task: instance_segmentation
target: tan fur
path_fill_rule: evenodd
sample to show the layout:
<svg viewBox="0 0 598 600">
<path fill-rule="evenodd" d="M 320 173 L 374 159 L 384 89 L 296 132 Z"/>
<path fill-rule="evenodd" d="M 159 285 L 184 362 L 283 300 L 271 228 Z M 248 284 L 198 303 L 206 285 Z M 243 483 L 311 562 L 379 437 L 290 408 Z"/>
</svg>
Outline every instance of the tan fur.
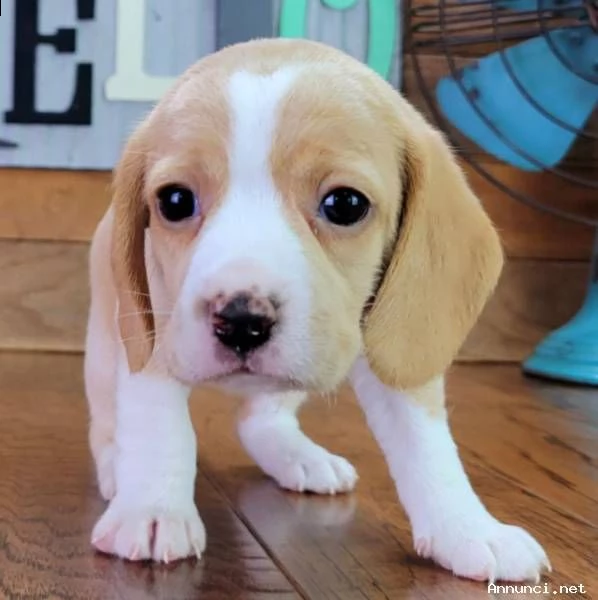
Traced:
<svg viewBox="0 0 598 600">
<path fill-rule="evenodd" d="M 447 418 L 447 409 L 445 400 L 444 385 L 444 377 L 440 376 L 433 379 L 418 388 L 409 390 L 406 396 L 409 402 L 412 402 L 424 408 L 431 417 L 439 420 Z"/>
<path fill-rule="evenodd" d="M 392 387 L 409 390 L 419 387 L 446 370 L 472 327 L 497 282 L 503 263 L 503 256 L 498 236 L 477 198 L 473 194 L 442 136 L 431 128 L 409 107 L 404 169 L 407 185 L 403 220 L 396 245 L 375 302 L 366 322 L 365 333 L 367 355 L 373 370 L 383 382 Z"/>
<path fill-rule="evenodd" d="M 362 89 L 365 85 L 361 78 L 370 76 L 367 71 L 355 73 L 346 69 L 345 57 L 326 48 L 315 65 L 307 70 L 282 104 L 277 133 L 273 143 L 271 162 L 273 178 L 285 201 L 287 213 L 302 241 L 312 267 L 313 306 L 310 333 L 314 340 L 328 340 L 317 345 L 317 355 L 314 359 L 323 373 L 319 379 L 319 386 L 324 389 L 335 387 L 344 377 L 362 347 L 360 323 L 364 305 L 372 292 L 386 241 L 392 236 L 399 209 L 400 181 L 396 166 L 395 141 L 389 133 L 379 101 L 375 94 L 354 96 L 348 91 L 352 86 Z M 360 190 L 370 199 L 374 207 L 366 219 L 355 227 L 345 229 L 329 225 L 316 217 L 321 199 L 337 186 L 348 186 Z M 304 58 L 302 52 L 296 52 L 297 61 Z"/>
<path fill-rule="evenodd" d="M 145 151 L 138 134 L 130 139 L 114 177 L 114 192 L 112 206 L 114 216 L 112 238 L 112 265 L 119 309 L 118 321 L 121 338 L 124 344 L 131 371 L 138 371 L 146 364 L 150 357 L 153 346 L 150 336 L 154 329 L 154 322 L 149 293 L 148 278 L 144 260 L 145 230 L 148 219 L 147 208 L 143 201 L 145 166 Z"/>
<path fill-rule="evenodd" d="M 122 159 L 115 171 L 113 204 L 115 216 L 112 259 L 119 302 L 119 325 L 131 371 L 139 371 L 147 364 L 154 348 L 155 325 L 149 294 L 148 277 L 144 255 L 145 226 L 149 225 L 156 270 L 161 276 L 157 285 L 161 287 L 168 305 L 172 305 L 184 276 L 197 230 L 174 231 L 164 226 L 156 210 L 156 193 L 163 185 L 175 183 L 187 185 L 200 196 L 205 222 L 217 207 L 226 190 L 228 175 L 227 155 L 228 119 L 220 74 L 209 72 L 198 81 L 182 78 L 135 132 L 124 149 Z M 194 101 L 192 111 L 188 104 L 190 97 Z"/>
<path fill-rule="evenodd" d="M 441 136 L 388 84 L 366 66 L 327 46 L 302 40 L 260 40 L 223 49 L 191 67 L 134 133 L 115 172 L 113 204 L 95 234 L 91 256 L 91 303 L 85 366 L 86 389 L 90 407 L 90 439 L 102 495 L 112 501 L 91 535 L 97 549 L 133 560 L 172 560 L 202 553 L 206 534 L 193 500 L 197 448 L 186 404 L 191 386 L 208 383 L 243 394 L 248 400 L 237 430 L 247 453 L 285 489 L 337 494 L 353 489 L 358 477 L 350 463 L 314 444 L 300 429 L 295 414 L 309 391 L 329 392 L 348 376 L 371 430 L 382 448 L 412 528 L 416 551 L 462 576 L 480 579 L 536 580 L 549 563 L 541 547 L 524 530 L 502 524 L 489 514 L 470 486 L 449 429 L 444 401 L 444 374 L 497 282 L 503 256 L 495 231 Z M 347 227 L 332 225 L 319 209 L 322 199 L 337 186 L 354 188 L 368 197 L 372 207 L 362 221 Z M 249 352 L 242 352 L 238 336 L 256 336 L 256 328 L 237 330 L 219 311 L 240 292 L 249 296 L 254 311 L 272 319 Z M 199 211 L 174 224 L 159 211 L 159 189 L 172 184 L 188 187 L 199 200 Z M 144 372 L 127 378 L 118 338 L 124 339 L 130 370 Z M 119 332 L 114 320 L 118 302 Z"/>
<path fill-rule="evenodd" d="M 230 127 L 224 88 L 232 72 L 244 69 L 264 75 L 289 64 L 307 66 L 282 104 L 271 156 L 272 177 L 285 202 L 288 218 L 300 237 L 313 268 L 314 305 L 310 335 L 322 343 L 316 344 L 320 373 L 312 383 L 323 389 L 335 387 L 363 348 L 381 381 L 398 389 L 415 389 L 446 370 L 495 284 L 503 260 L 496 233 L 464 179 L 442 137 L 429 126 L 399 94 L 366 67 L 335 50 L 321 44 L 289 40 L 266 40 L 229 47 L 191 66 L 130 140 L 115 176 L 113 264 L 120 305 L 120 325 L 127 352 L 131 369 L 138 370 L 146 363 L 152 351 L 151 333 L 154 328 L 143 256 L 143 228 L 149 211 L 151 241 L 160 283 L 170 304 L 175 300 L 201 229 L 220 205 L 228 186 L 227 146 Z M 315 219 L 318 204 L 325 193 L 338 185 L 356 187 L 368 196 L 374 207 L 365 221 L 352 229 L 335 228 Z M 163 223 L 155 209 L 155 195 L 161 185 L 174 182 L 187 185 L 200 195 L 203 219 L 186 230 L 174 230 Z M 379 279 L 382 283 L 362 329 L 360 320 Z M 385 273 L 379 273 L 386 256 L 390 257 Z M 398 221 L 403 210 L 401 227 L 397 234 Z"/>
</svg>

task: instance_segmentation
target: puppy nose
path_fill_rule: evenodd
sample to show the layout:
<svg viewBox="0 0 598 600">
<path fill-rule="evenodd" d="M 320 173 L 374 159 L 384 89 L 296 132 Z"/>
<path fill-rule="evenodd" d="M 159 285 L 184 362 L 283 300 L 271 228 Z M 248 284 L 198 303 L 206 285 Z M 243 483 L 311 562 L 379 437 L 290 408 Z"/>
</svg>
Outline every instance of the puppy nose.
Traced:
<svg viewBox="0 0 598 600">
<path fill-rule="evenodd" d="M 244 356 L 268 342 L 275 324 L 275 309 L 272 302 L 266 299 L 257 299 L 245 294 L 238 294 L 228 301 L 223 308 L 214 314 L 212 324 L 215 337 L 226 347 L 232 349 L 238 356 Z"/>
</svg>

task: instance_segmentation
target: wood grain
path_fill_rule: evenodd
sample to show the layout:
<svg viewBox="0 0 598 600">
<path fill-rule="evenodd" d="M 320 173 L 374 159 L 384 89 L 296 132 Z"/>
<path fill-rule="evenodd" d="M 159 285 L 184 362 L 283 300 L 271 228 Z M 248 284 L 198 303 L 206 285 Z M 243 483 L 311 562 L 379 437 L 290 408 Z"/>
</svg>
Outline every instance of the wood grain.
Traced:
<svg viewBox="0 0 598 600">
<path fill-rule="evenodd" d="M 87 264 L 88 244 L 61 243 L 0 240 L 0 269 L 3 275 L 3 281 L 0 287 L 0 349 L 65 351 L 69 352 L 83 350 L 88 304 Z M 548 332 L 567 321 L 578 309 L 584 296 L 588 274 L 587 262 L 513 260 L 508 262 L 496 292 L 462 350 L 460 358 L 466 361 L 517 361 L 523 359 Z"/>
<path fill-rule="evenodd" d="M 105 507 L 97 491 L 87 447 L 86 423 L 87 418 L 81 378 L 81 361 L 79 357 L 62 356 L 57 357 L 0 354 L 0 599 L 80 599 L 89 600 L 162 598 L 166 600 L 263 598 L 300 599 L 292 585 L 230 508 L 228 501 L 202 476 L 197 484 L 197 499 L 211 542 L 202 562 L 188 561 L 175 566 L 127 564 L 93 552 L 90 543 L 91 528 Z"/>
<path fill-rule="evenodd" d="M 0 270 L 3 279 L 0 288 L 0 349 L 29 349 L 63 351 L 80 351 L 84 339 L 88 306 L 87 262 L 88 258 L 88 244 L 82 244 L 0 240 Z"/>
<path fill-rule="evenodd" d="M 109 203 L 111 174 L 107 172 L 85 171 L 69 171 L 34 169 L 16 169 L 2 168 L 0 172 L 0 211 L 2 215 L 0 222 L 0 238 L 71 241 L 89 241 L 93 232 Z"/>
<path fill-rule="evenodd" d="M 527 206 L 502 192 L 464 161 L 460 161 L 473 189 L 477 194 L 500 234 L 506 255 L 511 258 L 579 260 L 588 260 L 591 255 L 594 233 L 591 227 L 570 221 Z M 510 189 L 515 189 L 541 202 L 546 206 L 593 219 L 598 217 L 598 202 L 595 191 L 588 188 L 577 188 L 550 174 L 525 174 L 506 165 L 488 163 L 483 166 L 495 177 Z"/>
<path fill-rule="evenodd" d="M 358 467 L 361 477 L 355 497 L 310 498 L 277 490 L 248 460 L 232 432 L 230 410 L 222 398 L 214 394 L 198 392 L 192 409 L 200 439 L 200 451 L 209 478 L 219 483 L 223 492 L 235 499 L 235 509 L 276 556 L 283 556 L 288 575 L 297 581 L 309 598 L 448 598 L 481 599 L 489 596 L 485 588 L 455 579 L 413 556 L 409 529 L 379 451 L 372 438 L 350 391 L 344 389 L 332 403 L 317 399 L 304 410 L 302 421 L 308 434 L 332 451 L 350 459 Z M 590 405 L 596 394 L 582 390 L 574 400 L 565 388 L 526 381 L 515 367 L 459 366 L 452 371 L 448 384 L 453 428 L 467 468 L 476 489 L 497 517 L 528 528 L 547 548 L 555 570 L 548 580 L 553 589 L 561 585 L 583 583 L 595 593 L 598 580 L 593 566 L 598 546 L 598 414 Z M 543 395 L 555 392 L 563 395 L 560 403 L 548 403 Z M 594 598 L 591 593 L 577 597 Z"/>
<path fill-rule="evenodd" d="M 462 442 L 473 462 L 483 461 L 490 468 L 537 495 L 541 495 L 556 506 L 567 506 L 569 511 L 578 518 L 598 527 L 598 497 L 597 482 L 593 479 L 598 467 L 598 425 L 595 404 L 596 393 L 569 385 L 551 384 L 514 374 L 512 366 L 498 365 L 482 370 L 468 364 L 457 369 L 458 386 L 450 394 L 453 422 L 459 430 L 469 432 Z M 484 398 L 484 410 L 472 410 L 472 403 L 462 399 Z M 494 429 L 501 432 L 509 430 L 508 436 L 487 434 Z M 566 425 L 559 421 L 566 413 Z"/>
<path fill-rule="evenodd" d="M 483 584 L 460 580 L 414 555 L 409 528 L 382 458 L 350 391 L 343 389 L 333 402 L 315 398 L 301 416 L 307 432 L 330 450 L 346 455 L 362 475 L 355 494 L 326 498 L 283 492 L 267 479 L 244 453 L 233 431 L 234 399 L 205 389 L 195 392 L 191 409 L 200 444 L 200 475 L 196 495 L 209 537 L 207 554 L 200 564 L 190 561 L 164 567 L 142 564 L 133 565 L 93 553 L 89 544 L 90 529 L 105 505 L 99 499 L 86 446 L 86 417 L 79 355 L 0 354 L 0 598 L 92 600 L 108 598 L 139 599 L 145 598 L 186 599 L 302 598 L 311 600 L 396 599 L 425 600 L 542 597 L 546 596 L 489 594 Z M 562 585 L 583 585 L 588 592 L 570 597 L 590 599 L 598 596 L 595 556 L 598 552 L 598 418 L 593 391 L 524 379 L 516 367 L 458 366 L 450 373 L 448 385 L 453 429 L 475 488 L 496 516 L 528 528 L 546 546 L 555 571 L 541 582 L 551 591 Z"/>
<path fill-rule="evenodd" d="M 580 308 L 586 293 L 589 271 L 588 263 L 572 261 L 511 260 L 506 264 L 497 288 L 465 343 L 459 358 L 465 361 L 520 361 L 527 357 L 533 348 L 551 331 L 567 322 Z"/>
</svg>

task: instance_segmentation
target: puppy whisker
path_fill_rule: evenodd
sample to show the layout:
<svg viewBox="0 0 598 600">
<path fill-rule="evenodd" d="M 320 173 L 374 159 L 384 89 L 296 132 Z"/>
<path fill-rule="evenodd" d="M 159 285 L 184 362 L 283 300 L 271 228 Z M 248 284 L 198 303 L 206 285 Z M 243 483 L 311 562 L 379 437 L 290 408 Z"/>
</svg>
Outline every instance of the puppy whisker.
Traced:
<svg viewBox="0 0 598 600">
<path fill-rule="evenodd" d="M 124 343 L 131 342 L 137 342 L 139 343 L 150 340 L 156 340 L 160 337 L 163 332 L 159 331 L 154 331 L 147 334 L 141 335 L 132 336 L 125 338 L 121 338 L 120 341 Z"/>
<path fill-rule="evenodd" d="M 328 408 L 333 408 L 337 405 L 338 401 L 338 394 L 333 391 L 328 391 L 320 394 L 322 399 Z"/>
<path fill-rule="evenodd" d="M 145 315 L 148 314 L 153 314 L 159 316 L 170 316 L 173 314 L 173 310 L 167 311 L 163 311 L 146 310 L 142 311 L 137 311 L 125 313 L 118 315 L 119 320 L 120 319 L 128 317 Z"/>
</svg>

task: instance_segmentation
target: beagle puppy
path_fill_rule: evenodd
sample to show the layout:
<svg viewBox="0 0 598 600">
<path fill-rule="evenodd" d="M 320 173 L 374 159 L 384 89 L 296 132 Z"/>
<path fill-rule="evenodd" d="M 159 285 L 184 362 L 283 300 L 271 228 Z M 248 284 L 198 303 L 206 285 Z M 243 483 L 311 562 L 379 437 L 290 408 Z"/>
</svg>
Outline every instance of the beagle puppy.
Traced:
<svg viewBox="0 0 598 600">
<path fill-rule="evenodd" d="M 188 410 L 190 388 L 208 383 L 240 393 L 246 401 L 238 422 L 238 434 L 249 456 L 284 489 L 330 494 L 352 491 L 358 478 L 351 464 L 314 443 L 302 432 L 296 414 L 309 392 L 330 392 L 348 378 L 384 455 L 412 527 L 415 550 L 460 576 L 481 580 L 538 578 L 550 566 L 542 547 L 523 529 L 501 523 L 488 512 L 469 483 L 450 432 L 444 398 L 444 375 L 494 288 L 504 260 L 497 233 L 465 179 L 442 135 L 385 81 L 360 62 L 328 46 L 304 40 L 269 39 L 230 46 L 199 61 L 184 74 L 131 136 L 115 172 L 112 203 L 94 235 L 91 251 L 91 303 L 86 344 L 85 379 L 91 417 L 90 442 L 102 495 L 110 503 L 91 535 L 95 548 L 128 559 L 166 561 L 201 555 L 206 545 L 205 529 L 194 503 L 196 441 Z"/>
</svg>

